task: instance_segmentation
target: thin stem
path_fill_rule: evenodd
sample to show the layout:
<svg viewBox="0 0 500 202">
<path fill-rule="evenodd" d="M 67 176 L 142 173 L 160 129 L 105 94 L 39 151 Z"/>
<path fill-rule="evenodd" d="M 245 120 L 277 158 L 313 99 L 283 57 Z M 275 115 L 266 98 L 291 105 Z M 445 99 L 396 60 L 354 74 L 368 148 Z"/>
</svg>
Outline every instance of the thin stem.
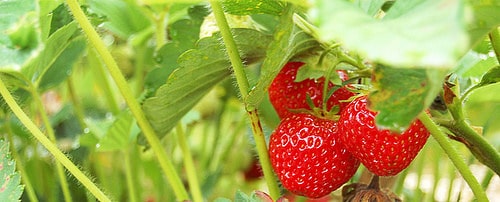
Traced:
<svg viewBox="0 0 500 202">
<path fill-rule="evenodd" d="M 6 124 L 6 128 L 7 138 L 9 142 L 11 148 L 12 154 L 12 156 L 16 163 L 16 168 L 18 169 L 21 176 L 21 179 L 25 187 L 25 189 L 27 193 L 29 201 L 35 202 L 39 201 L 36 195 L 36 193 L 31 183 L 30 179 L 24 166 L 24 163 L 20 157 L 14 145 L 13 137 L 13 133 L 10 124 Z M 6 117 L 9 118 L 9 116 Z"/>
<path fill-rule="evenodd" d="M 477 201 L 482 202 L 489 201 L 484 191 L 479 183 L 472 173 L 467 164 L 465 163 L 463 158 L 459 155 L 457 150 L 453 146 L 450 141 L 447 137 L 432 120 L 426 113 L 423 113 L 418 116 L 420 120 L 445 152 L 456 168 L 461 174 L 464 179 L 467 183 L 476 197 Z"/>
<path fill-rule="evenodd" d="M 263 173 L 269 189 L 271 197 L 275 200 L 280 197 L 280 190 L 277 183 L 271 164 L 269 154 L 267 149 L 265 137 L 262 128 L 257 112 L 257 110 L 247 112 L 250 117 L 252 127 L 253 137 L 254 137 L 258 154 Z"/>
<path fill-rule="evenodd" d="M 216 21 L 218 27 L 219 27 L 222 37 L 224 43 L 226 47 L 226 50 L 228 55 L 235 74 L 237 83 L 243 100 L 247 97 L 249 90 L 249 83 L 245 73 L 243 63 L 238 51 L 238 48 L 234 39 L 231 32 L 220 1 L 215 0 L 211 0 L 210 2 Z"/>
<path fill-rule="evenodd" d="M 134 97 L 132 92 L 125 79 L 121 73 L 116 62 L 106 47 L 104 43 L 83 12 L 78 4 L 77 0 L 66 0 L 67 4 L 71 11 L 75 19 L 80 25 L 83 31 L 87 36 L 91 45 L 95 48 L 103 60 L 110 74 L 129 107 L 144 135 L 153 150 L 166 177 L 173 189 L 176 196 L 177 200 L 181 201 L 189 199 L 187 192 L 171 161 L 167 156 L 165 151 L 160 142 L 159 138 L 143 112 L 140 105 Z"/>
<path fill-rule="evenodd" d="M 111 201 L 88 177 L 59 150 L 55 144 L 50 141 L 30 119 L 24 112 L 17 103 L 14 99 L 12 95 L 5 86 L 4 82 L 0 79 L 0 93 L 3 97 L 5 101 L 12 111 L 37 140 L 53 155 L 55 159 L 59 162 L 78 180 L 99 200 L 104 202 Z"/>
<path fill-rule="evenodd" d="M 479 161 L 487 166 L 500 176 L 500 154 L 484 137 L 480 135 L 473 129 L 470 126 L 465 120 L 462 106 L 462 102 L 455 100 L 448 108 L 454 120 L 451 122 L 452 124 L 448 129 L 457 135 L 464 138 L 467 144 L 466 145 L 472 153 Z"/>
<path fill-rule="evenodd" d="M 155 24 L 156 30 L 155 28 L 156 42 L 156 50 L 158 50 L 166 43 L 167 39 L 167 23 L 166 21 L 169 8 L 170 10 L 170 5 L 166 5 L 164 10 L 160 11 L 159 15 L 157 16 L 155 16 Z"/>
<path fill-rule="evenodd" d="M 249 88 L 249 83 L 244 71 L 244 67 L 235 42 L 231 32 L 220 1 L 216 0 L 211 0 L 210 3 L 218 26 L 221 32 L 222 37 L 233 68 L 240 92 L 243 101 L 248 96 Z M 260 162 L 271 197 L 276 201 L 280 195 L 279 188 L 273 172 L 267 148 L 266 142 L 257 111 L 253 106 L 246 106 L 247 113 L 250 118 L 253 133 Z"/>
<path fill-rule="evenodd" d="M 494 51 L 497 59 L 500 64 L 500 33 L 498 29 L 499 28 L 494 28 L 489 34 L 490 41 L 492 45 Z"/>
<path fill-rule="evenodd" d="M 37 109 L 39 110 L 38 112 L 41 118 L 46 131 L 49 138 L 53 143 L 57 142 L 54 131 L 47 115 L 46 112 L 45 108 L 42 102 L 41 97 L 37 90 L 33 88 L 31 88 L 31 93 L 33 97 L 33 99 Z M 65 201 L 70 202 L 72 201 L 71 193 L 70 192 L 68 183 L 63 166 L 58 162 L 55 163 L 57 173 Z"/>
<path fill-rule="evenodd" d="M 122 152 L 122 154 L 124 157 L 125 170 L 125 174 L 127 186 L 127 191 L 129 199 L 130 202 L 137 202 L 137 193 L 135 184 L 133 178 L 132 165 L 130 157 L 130 149 L 126 149 L 128 150 Z"/>
<path fill-rule="evenodd" d="M 179 146 L 180 146 L 183 156 L 184 165 L 186 170 L 189 186 L 192 194 L 193 200 L 195 202 L 203 202 L 203 197 L 202 193 L 200 189 L 200 186 L 196 172 L 196 167 L 195 169 L 194 163 L 189 147 L 186 136 L 182 127 L 182 125 L 180 122 L 177 124 L 176 131 L 177 137 Z"/>
<path fill-rule="evenodd" d="M 112 114 L 116 115 L 120 113 L 120 108 L 116 97 L 113 91 L 108 77 L 105 71 L 104 65 L 101 62 L 95 49 L 89 49 L 89 57 L 91 57 L 91 61 L 97 63 L 95 64 L 89 64 L 95 68 L 94 75 L 98 78 L 95 78 L 95 81 L 97 81 L 100 87 L 104 92 L 105 96 L 104 96 L 108 106 Z"/>
</svg>

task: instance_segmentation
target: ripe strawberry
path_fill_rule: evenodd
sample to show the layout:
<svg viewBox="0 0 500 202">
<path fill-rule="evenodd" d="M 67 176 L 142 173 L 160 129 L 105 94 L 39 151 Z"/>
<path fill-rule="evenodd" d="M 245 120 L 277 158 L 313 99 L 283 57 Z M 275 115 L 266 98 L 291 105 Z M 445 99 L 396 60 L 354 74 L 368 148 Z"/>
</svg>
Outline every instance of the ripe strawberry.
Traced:
<svg viewBox="0 0 500 202">
<path fill-rule="evenodd" d="M 351 102 L 344 110 L 341 114 L 338 124 L 340 133 L 340 139 L 350 153 L 351 152 L 369 170 L 375 174 L 381 176 L 391 176 L 397 174 L 409 166 L 412 161 L 425 144 L 430 134 L 419 120 L 414 121 L 407 130 L 400 134 L 392 132 L 388 130 L 381 130 L 376 127 L 374 119 L 376 113 L 366 108 L 367 101 L 366 96 L 362 96 Z"/>
<path fill-rule="evenodd" d="M 269 146 L 269 152 L 272 165 L 275 172 L 281 181 L 284 187 L 293 193 L 311 198 L 320 198 L 339 188 L 353 176 L 359 166 L 359 161 L 352 156 L 343 146 L 339 141 L 337 127 L 335 121 L 318 118 L 310 114 L 298 113 L 284 118 L 271 136 Z"/>
<path fill-rule="evenodd" d="M 269 94 L 270 100 L 277 112 L 280 118 L 284 118 L 292 113 L 290 110 L 304 109 L 309 110 L 311 109 L 307 102 L 307 96 L 309 96 L 313 102 L 315 107 L 322 107 L 323 101 L 324 76 L 317 80 L 311 79 L 306 79 L 299 82 L 295 82 L 298 69 L 305 64 L 301 62 L 288 62 L 272 82 L 269 88 Z M 348 103 L 339 101 L 348 99 L 355 94 L 351 92 L 344 87 L 342 87 L 335 91 L 331 97 L 327 100 L 327 110 L 329 111 L 334 105 L 339 105 L 341 111 Z M 343 72 L 340 72 L 338 76 L 345 80 L 347 75 Z M 329 89 L 335 86 L 330 81 L 329 85 Z"/>
</svg>

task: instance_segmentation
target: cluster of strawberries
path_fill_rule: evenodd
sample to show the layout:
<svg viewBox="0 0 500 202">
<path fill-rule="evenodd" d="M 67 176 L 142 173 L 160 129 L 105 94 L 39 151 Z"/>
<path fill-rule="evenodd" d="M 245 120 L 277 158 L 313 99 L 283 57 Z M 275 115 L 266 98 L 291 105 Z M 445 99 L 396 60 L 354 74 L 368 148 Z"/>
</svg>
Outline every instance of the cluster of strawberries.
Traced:
<svg viewBox="0 0 500 202">
<path fill-rule="evenodd" d="M 325 78 L 313 79 L 307 79 L 297 82 L 295 81 L 298 70 L 305 64 L 301 62 L 288 62 L 273 81 L 269 89 L 270 100 L 281 119 L 280 123 L 271 136 L 269 144 L 269 152 L 273 168 L 284 187 L 292 193 L 312 198 L 319 198 L 327 195 L 340 187 L 352 178 L 361 163 L 371 172 L 380 176 L 390 176 L 398 174 L 409 165 L 427 141 L 429 133 L 419 120 L 414 121 L 408 129 L 400 134 L 385 130 L 378 129 L 374 120 L 376 113 L 367 108 L 367 99 L 365 95 L 357 95 L 349 90 L 344 86 L 340 87 L 328 82 L 328 91 L 324 91 L 325 83 Z M 324 98 L 324 92 L 330 91 L 329 89 L 336 89 L 328 99 Z M 345 76 L 339 74 L 342 80 L 347 80 Z M 331 116 L 332 111 L 335 115 Z"/>
</svg>

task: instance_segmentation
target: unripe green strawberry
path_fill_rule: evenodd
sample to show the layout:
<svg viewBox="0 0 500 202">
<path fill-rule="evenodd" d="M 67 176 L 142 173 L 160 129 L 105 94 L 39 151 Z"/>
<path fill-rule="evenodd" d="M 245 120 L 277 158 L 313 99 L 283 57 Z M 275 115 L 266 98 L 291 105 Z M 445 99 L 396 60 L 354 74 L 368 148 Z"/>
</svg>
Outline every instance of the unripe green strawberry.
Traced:
<svg viewBox="0 0 500 202">
<path fill-rule="evenodd" d="M 283 118 L 290 115 L 292 111 L 301 109 L 312 110 L 307 101 L 307 96 L 310 97 L 315 107 L 321 108 L 323 104 L 323 91 L 325 79 L 324 77 L 317 79 L 306 79 L 299 82 L 295 82 L 297 71 L 305 64 L 301 62 L 288 62 L 282 69 L 278 75 L 275 78 L 270 86 L 268 91 L 271 102 L 280 118 Z M 344 87 L 337 89 L 327 101 L 327 108 L 328 112 L 334 105 L 339 105 L 341 111 L 348 103 L 339 101 L 348 99 L 355 94 L 349 91 Z M 342 80 L 346 80 L 347 76 L 344 71 L 338 74 Z M 335 86 L 330 81 L 328 88 L 331 89 Z"/>
<path fill-rule="evenodd" d="M 275 172 L 286 189 L 295 194 L 305 196 L 311 198 L 319 198 L 325 196 L 340 187 L 352 177 L 359 166 L 359 161 L 350 154 L 338 140 L 338 132 L 336 122 L 331 120 L 322 119 L 310 114 L 298 113 L 284 118 L 271 136 L 269 146 L 269 152 L 272 165 Z"/>
<path fill-rule="evenodd" d="M 419 120 L 414 121 L 407 130 L 400 134 L 392 132 L 388 130 L 379 130 L 375 124 L 374 118 L 376 113 L 366 108 L 367 101 L 365 95 L 354 100 L 345 108 L 340 117 L 339 122 L 340 139 L 350 153 L 351 152 L 369 170 L 375 174 L 381 176 L 392 176 L 397 174 L 407 168 L 425 144 L 430 134 Z"/>
</svg>

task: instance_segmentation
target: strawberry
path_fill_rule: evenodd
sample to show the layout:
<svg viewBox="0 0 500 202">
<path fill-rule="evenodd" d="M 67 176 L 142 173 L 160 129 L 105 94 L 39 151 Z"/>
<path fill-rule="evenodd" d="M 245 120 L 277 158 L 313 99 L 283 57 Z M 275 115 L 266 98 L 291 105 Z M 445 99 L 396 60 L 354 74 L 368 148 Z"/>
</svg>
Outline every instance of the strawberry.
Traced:
<svg viewBox="0 0 500 202">
<path fill-rule="evenodd" d="M 366 95 L 355 99 L 347 106 L 341 114 L 338 124 L 339 130 L 341 133 L 340 139 L 347 149 L 350 152 L 370 171 L 379 176 L 392 176 L 397 174 L 409 166 L 409 165 L 425 144 L 430 134 L 419 120 L 414 121 L 404 133 L 396 133 L 389 130 L 382 130 L 377 128 L 374 119 L 377 113 L 367 109 L 367 102 Z"/>
<path fill-rule="evenodd" d="M 271 102 L 281 119 L 293 113 L 289 110 L 296 110 L 301 109 L 312 110 L 307 101 L 307 95 L 311 98 L 315 107 L 321 107 L 323 104 L 323 91 L 325 78 L 323 77 L 316 80 L 314 79 L 306 79 L 299 82 L 295 82 L 298 69 L 305 64 L 301 62 L 288 62 L 277 75 L 271 84 L 268 91 Z M 348 99 L 355 94 L 349 91 L 345 87 L 341 87 L 334 92 L 327 102 L 327 109 L 329 112 L 334 105 L 339 105 L 341 111 L 348 103 L 346 102 L 341 102 L 339 101 Z M 346 79 L 347 75 L 343 72 L 339 72 L 339 77 Z M 329 89 L 335 86 L 330 81 L 329 85 Z"/>
<path fill-rule="evenodd" d="M 269 146 L 269 152 L 272 165 L 275 172 L 286 189 L 295 194 L 305 196 L 311 198 L 320 198 L 339 188 L 353 176 L 359 166 L 359 161 L 352 156 L 339 142 L 336 121 L 330 120 L 322 119 L 310 114 L 302 113 L 297 113 L 283 119 L 271 136 Z"/>
</svg>

